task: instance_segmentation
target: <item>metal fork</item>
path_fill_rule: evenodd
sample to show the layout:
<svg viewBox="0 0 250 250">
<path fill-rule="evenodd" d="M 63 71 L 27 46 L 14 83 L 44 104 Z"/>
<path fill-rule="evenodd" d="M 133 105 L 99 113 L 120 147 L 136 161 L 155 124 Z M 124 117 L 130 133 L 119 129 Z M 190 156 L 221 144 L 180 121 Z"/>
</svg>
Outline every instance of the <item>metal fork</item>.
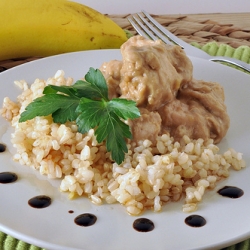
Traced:
<svg viewBox="0 0 250 250">
<path fill-rule="evenodd" d="M 250 73 L 250 65 L 240 60 L 233 58 L 222 56 L 211 56 L 205 52 L 185 42 L 170 32 L 159 23 L 146 12 L 142 10 L 143 15 L 140 13 L 135 14 L 128 18 L 128 20 L 134 28 L 138 33 L 140 35 L 153 40 L 157 40 L 160 39 L 167 44 L 176 44 L 182 47 L 187 55 L 201 58 L 216 62 L 224 62 L 238 67 Z"/>
</svg>

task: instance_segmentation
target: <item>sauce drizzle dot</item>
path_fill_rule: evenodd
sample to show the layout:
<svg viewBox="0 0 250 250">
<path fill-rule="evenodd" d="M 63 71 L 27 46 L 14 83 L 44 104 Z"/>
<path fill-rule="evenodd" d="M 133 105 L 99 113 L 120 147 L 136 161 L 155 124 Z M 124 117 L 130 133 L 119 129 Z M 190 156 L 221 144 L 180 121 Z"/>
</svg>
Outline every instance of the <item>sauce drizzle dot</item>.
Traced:
<svg viewBox="0 0 250 250">
<path fill-rule="evenodd" d="M 32 198 L 28 201 L 28 203 L 31 207 L 39 209 L 44 208 L 45 208 L 51 205 L 51 198 L 47 196 L 43 195 L 38 195 L 40 196 L 36 196 Z"/>
<path fill-rule="evenodd" d="M 185 220 L 185 223 L 190 226 L 193 227 L 201 227 L 205 225 L 206 223 L 206 222 L 205 218 L 199 215 L 192 215 L 188 216 Z"/>
<path fill-rule="evenodd" d="M 6 149 L 6 145 L 2 143 L 0 143 L 0 153 L 4 152 Z"/>
<path fill-rule="evenodd" d="M 242 196 L 243 196 L 244 192 L 243 190 L 237 187 L 231 186 L 226 186 L 218 190 L 218 193 L 223 196 L 226 197 L 236 199 L 234 198 L 238 198 Z"/>
<path fill-rule="evenodd" d="M 15 182 L 18 178 L 18 177 L 15 173 L 9 172 L 1 172 L 0 175 L 0 182 L 1 184 L 5 184 Z"/>
<path fill-rule="evenodd" d="M 86 213 L 82 214 L 76 217 L 74 221 L 77 225 L 81 226 L 86 227 L 94 225 L 97 220 L 97 217 L 94 215 L 89 213 Z"/>
<path fill-rule="evenodd" d="M 133 228 L 138 231 L 141 232 L 148 232 L 153 230 L 154 228 L 154 223 L 150 220 L 146 218 L 138 218 L 140 219 L 136 219 L 133 224 Z"/>
</svg>

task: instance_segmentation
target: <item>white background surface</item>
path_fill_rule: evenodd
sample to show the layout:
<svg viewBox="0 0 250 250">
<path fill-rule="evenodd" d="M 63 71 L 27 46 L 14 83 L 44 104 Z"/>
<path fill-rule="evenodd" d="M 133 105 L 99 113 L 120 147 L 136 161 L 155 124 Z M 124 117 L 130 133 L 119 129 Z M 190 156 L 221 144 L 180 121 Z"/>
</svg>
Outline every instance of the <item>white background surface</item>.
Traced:
<svg viewBox="0 0 250 250">
<path fill-rule="evenodd" d="M 75 1 L 89 6 L 95 9 L 104 14 L 125 14 L 138 12 L 142 9 L 150 13 L 155 14 L 189 14 L 212 13 L 237 13 L 250 12 L 250 0 L 149 0 L 109 0 L 75 0 Z"/>
</svg>

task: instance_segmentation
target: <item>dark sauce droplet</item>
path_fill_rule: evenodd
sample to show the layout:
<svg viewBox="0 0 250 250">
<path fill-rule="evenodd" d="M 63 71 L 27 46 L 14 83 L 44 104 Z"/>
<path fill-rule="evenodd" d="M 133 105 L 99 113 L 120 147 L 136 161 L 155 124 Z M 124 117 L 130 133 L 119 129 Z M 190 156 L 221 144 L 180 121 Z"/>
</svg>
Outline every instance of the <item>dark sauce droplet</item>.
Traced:
<svg viewBox="0 0 250 250">
<path fill-rule="evenodd" d="M 6 149 L 6 145 L 1 143 L 0 144 L 0 153 L 4 152 Z"/>
<path fill-rule="evenodd" d="M 89 213 L 86 213 L 82 214 L 76 217 L 74 221 L 77 225 L 81 226 L 86 227 L 94 225 L 97 220 L 97 217 L 94 215 Z"/>
<path fill-rule="evenodd" d="M 234 198 L 238 198 L 242 196 L 243 196 L 244 192 L 243 190 L 237 187 L 231 186 L 226 186 L 218 190 L 218 193 L 223 196 L 226 197 L 236 199 Z"/>
<path fill-rule="evenodd" d="M 18 178 L 18 177 L 15 173 L 9 172 L 4 172 L 0 173 L 0 182 L 1 184 L 5 184 L 15 182 Z"/>
<path fill-rule="evenodd" d="M 36 196 L 30 199 L 28 202 L 29 205 L 34 208 L 38 208 L 39 209 L 49 207 L 47 206 L 51 205 L 51 198 L 47 196 L 43 195 L 39 195 L 41 196 Z"/>
<path fill-rule="evenodd" d="M 140 219 L 136 219 L 133 224 L 133 228 L 138 231 L 141 232 L 148 232 L 153 230 L 154 228 L 154 223 L 150 220 L 146 218 L 138 218 Z"/>
<path fill-rule="evenodd" d="M 199 215 L 192 215 L 188 216 L 185 220 L 185 223 L 190 226 L 193 227 L 201 227 L 205 225 L 206 223 L 206 222 L 205 218 Z"/>
<path fill-rule="evenodd" d="M 71 214 L 75 212 L 73 210 L 69 210 L 69 211 L 67 212 Z"/>
</svg>

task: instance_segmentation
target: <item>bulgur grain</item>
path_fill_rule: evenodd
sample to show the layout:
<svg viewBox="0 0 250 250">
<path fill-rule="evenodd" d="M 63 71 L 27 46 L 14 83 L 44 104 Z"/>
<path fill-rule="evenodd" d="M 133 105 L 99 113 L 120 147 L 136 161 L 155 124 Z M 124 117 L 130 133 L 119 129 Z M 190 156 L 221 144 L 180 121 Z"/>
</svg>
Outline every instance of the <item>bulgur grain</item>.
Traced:
<svg viewBox="0 0 250 250">
<path fill-rule="evenodd" d="M 17 102 L 11 101 L 8 97 L 4 98 L 0 114 L 15 127 L 10 140 L 17 151 L 13 159 L 22 165 L 26 165 L 39 171 L 41 175 L 46 175 L 50 178 L 61 178 L 60 191 L 69 192 L 71 198 L 76 196 L 87 195 L 93 203 L 99 205 L 105 202 L 109 204 L 118 202 L 125 206 L 128 213 L 132 215 L 139 215 L 146 209 L 152 209 L 157 212 L 161 210 L 163 205 L 169 202 L 178 201 L 184 196 L 186 201 L 182 208 L 184 212 L 192 212 L 196 210 L 205 193 L 206 189 L 213 189 L 218 181 L 229 176 L 231 168 L 239 170 L 246 166 L 241 154 L 232 149 L 228 149 L 224 154 L 218 154 L 219 149 L 210 138 L 207 142 L 202 139 L 194 140 L 185 135 L 180 142 L 175 142 L 168 133 L 157 137 L 155 146 L 150 140 L 140 141 L 137 146 L 134 142 L 128 142 L 128 152 L 123 163 L 119 165 L 113 162 L 103 143 L 98 144 L 94 135 L 94 129 L 85 134 L 80 134 L 75 123 L 71 122 L 64 124 L 55 124 L 50 116 L 46 117 L 39 117 L 23 123 L 18 123 L 20 114 L 31 101 L 42 95 L 44 87 L 50 84 L 70 86 L 73 82 L 73 78 L 65 78 L 65 73 L 60 69 L 55 75 L 47 80 L 36 79 L 30 87 L 25 81 L 14 81 L 23 90 L 22 94 L 17 97 Z"/>
</svg>

